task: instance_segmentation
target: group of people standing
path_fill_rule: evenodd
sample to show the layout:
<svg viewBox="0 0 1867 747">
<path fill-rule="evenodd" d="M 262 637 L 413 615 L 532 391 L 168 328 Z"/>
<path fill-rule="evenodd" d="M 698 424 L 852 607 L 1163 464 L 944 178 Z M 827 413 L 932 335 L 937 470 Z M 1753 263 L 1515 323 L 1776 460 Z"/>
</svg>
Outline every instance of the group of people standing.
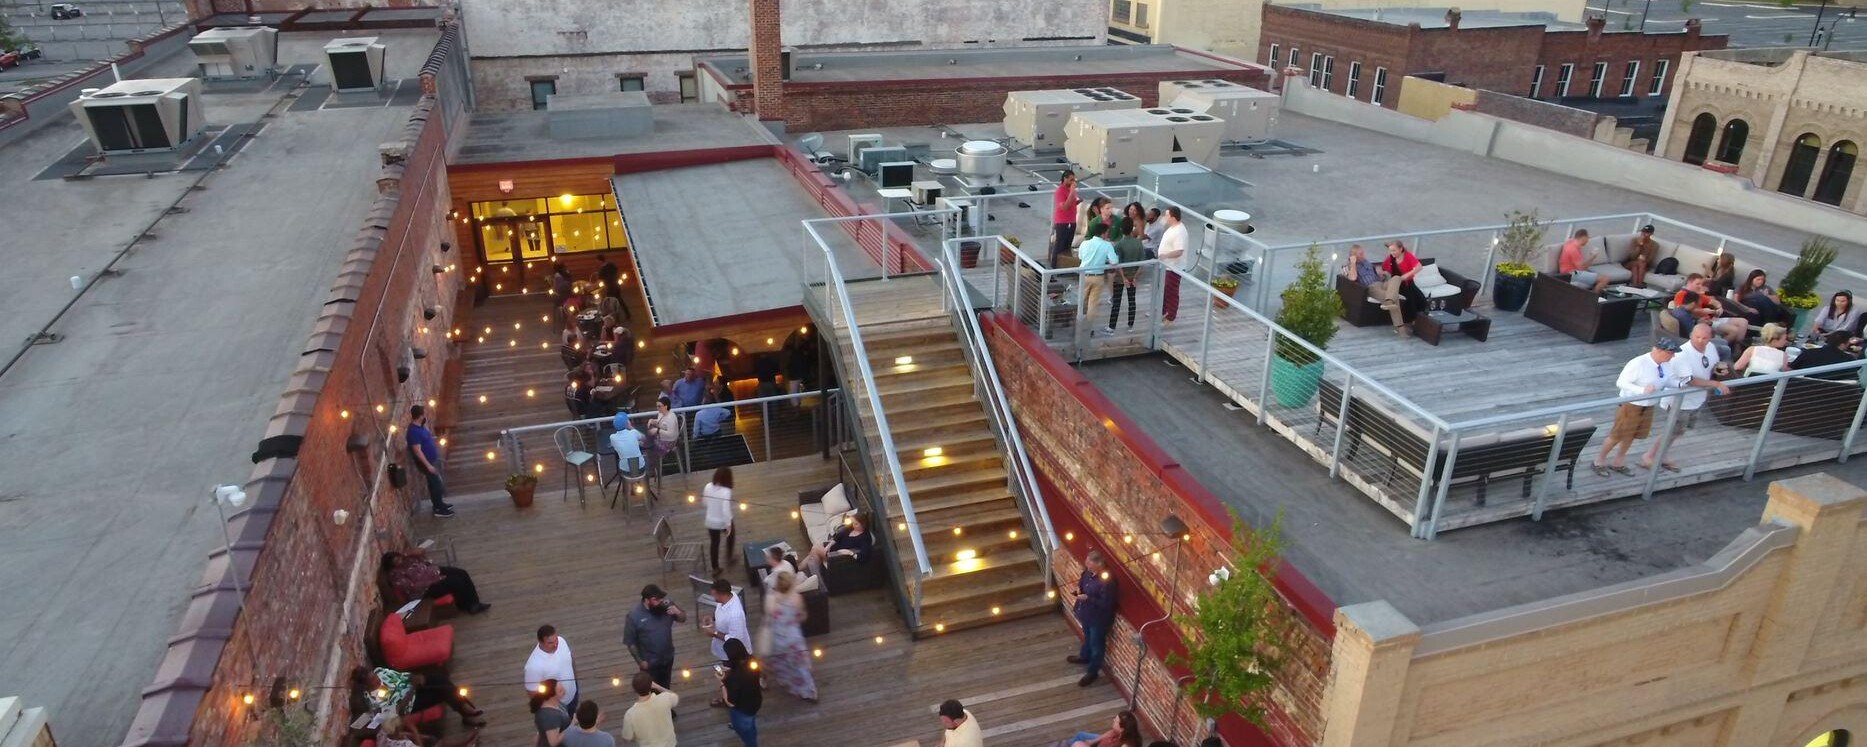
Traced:
<svg viewBox="0 0 1867 747">
<path fill-rule="evenodd" d="M 1190 271 L 1195 256 L 1188 249 L 1188 235 L 1178 206 L 1146 209 L 1138 202 L 1130 202 L 1117 214 L 1113 200 L 1099 195 L 1085 205 L 1079 196 L 1075 173 L 1066 169 L 1053 196 L 1053 232 L 1048 263 L 1054 268 L 1073 248 L 1083 275 L 1083 300 L 1078 316 L 1091 318 L 1105 295 L 1111 300 L 1106 325 L 1092 329 L 1092 335 L 1116 334 L 1124 299 L 1127 305 L 1126 328 L 1132 330 L 1136 322 L 1140 268 L 1128 265 L 1152 259 L 1162 260 L 1171 270 Z M 1180 278 L 1177 272 L 1166 272 L 1162 290 L 1161 320 L 1169 324 L 1177 318 Z"/>
</svg>

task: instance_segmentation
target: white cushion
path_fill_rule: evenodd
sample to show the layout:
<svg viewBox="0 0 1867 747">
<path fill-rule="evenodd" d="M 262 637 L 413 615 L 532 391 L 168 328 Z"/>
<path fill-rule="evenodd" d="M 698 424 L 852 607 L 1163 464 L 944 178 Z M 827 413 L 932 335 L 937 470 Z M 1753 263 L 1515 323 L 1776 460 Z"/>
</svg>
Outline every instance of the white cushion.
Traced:
<svg viewBox="0 0 1867 747">
<path fill-rule="evenodd" d="M 1462 289 L 1456 285 L 1442 284 L 1430 286 L 1423 284 L 1418 286 L 1422 294 L 1428 298 L 1446 298 L 1456 296 L 1462 293 Z"/>
<path fill-rule="evenodd" d="M 1413 281 L 1416 286 L 1423 289 L 1434 286 L 1445 285 L 1446 281 L 1437 265 L 1422 265 L 1414 277 Z"/>
<path fill-rule="evenodd" d="M 827 517 L 820 504 L 805 504 L 799 508 L 801 520 L 805 527 L 813 545 L 828 540 L 828 524 Z"/>
<path fill-rule="evenodd" d="M 820 498 L 820 504 L 825 514 L 843 514 L 850 510 L 850 505 L 844 491 L 843 483 L 839 483 Z"/>
</svg>

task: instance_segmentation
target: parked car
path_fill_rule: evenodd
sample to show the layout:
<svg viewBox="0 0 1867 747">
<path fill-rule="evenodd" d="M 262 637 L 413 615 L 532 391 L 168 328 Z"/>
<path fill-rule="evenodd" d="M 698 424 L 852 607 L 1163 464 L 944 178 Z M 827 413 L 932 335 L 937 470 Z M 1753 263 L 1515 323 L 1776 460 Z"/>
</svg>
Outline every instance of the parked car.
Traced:
<svg viewBox="0 0 1867 747">
<path fill-rule="evenodd" d="M 18 66 L 22 63 L 23 57 L 19 51 L 7 51 L 5 52 L 0 52 L 0 70 Z"/>
<path fill-rule="evenodd" d="M 64 20 L 83 16 L 82 9 L 76 5 L 67 3 L 59 3 L 51 6 L 50 14 L 52 19 L 57 20 Z"/>
</svg>

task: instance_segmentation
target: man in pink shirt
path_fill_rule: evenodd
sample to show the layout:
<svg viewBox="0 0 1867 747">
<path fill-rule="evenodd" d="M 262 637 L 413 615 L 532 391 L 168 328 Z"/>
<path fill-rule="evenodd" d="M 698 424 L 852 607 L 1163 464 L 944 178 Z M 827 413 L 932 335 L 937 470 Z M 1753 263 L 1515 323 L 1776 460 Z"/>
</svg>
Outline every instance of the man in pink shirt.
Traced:
<svg viewBox="0 0 1867 747">
<path fill-rule="evenodd" d="M 1587 229 L 1577 229 L 1571 238 L 1564 243 L 1559 251 L 1558 264 L 1559 273 L 1568 274 L 1588 270 L 1599 256 L 1592 253 L 1584 257 L 1583 248 L 1587 244 L 1590 237 Z M 1608 285 L 1610 280 L 1605 276 L 1597 275 L 1594 286 L 1594 291 L 1600 294 Z"/>
<path fill-rule="evenodd" d="M 1076 175 L 1070 170 L 1063 170 L 1061 180 L 1053 195 L 1053 239 L 1048 262 L 1053 267 L 1057 266 L 1060 256 L 1069 251 L 1076 231 L 1076 217 L 1080 200 L 1077 191 Z"/>
</svg>

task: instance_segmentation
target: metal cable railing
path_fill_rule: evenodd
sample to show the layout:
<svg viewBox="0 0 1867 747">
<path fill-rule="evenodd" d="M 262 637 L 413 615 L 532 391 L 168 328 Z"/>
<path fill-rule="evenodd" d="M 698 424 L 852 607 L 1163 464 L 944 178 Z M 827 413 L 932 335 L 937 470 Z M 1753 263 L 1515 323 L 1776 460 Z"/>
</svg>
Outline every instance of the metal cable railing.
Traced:
<svg viewBox="0 0 1867 747">
<path fill-rule="evenodd" d="M 1018 427 L 1004 394 L 1004 388 L 961 274 L 956 240 L 948 240 L 942 253 L 940 270 L 951 311 L 959 327 L 962 347 L 970 361 L 976 388 L 1009 457 L 1006 461 L 1013 483 L 1012 487 L 1021 500 L 1026 518 L 1032 525 L 1032 544 L 1039 557 L 1047 590 L 1051 584 L 1050 555 L 1059 542 L 1046 507 Z"/>
</svg>

